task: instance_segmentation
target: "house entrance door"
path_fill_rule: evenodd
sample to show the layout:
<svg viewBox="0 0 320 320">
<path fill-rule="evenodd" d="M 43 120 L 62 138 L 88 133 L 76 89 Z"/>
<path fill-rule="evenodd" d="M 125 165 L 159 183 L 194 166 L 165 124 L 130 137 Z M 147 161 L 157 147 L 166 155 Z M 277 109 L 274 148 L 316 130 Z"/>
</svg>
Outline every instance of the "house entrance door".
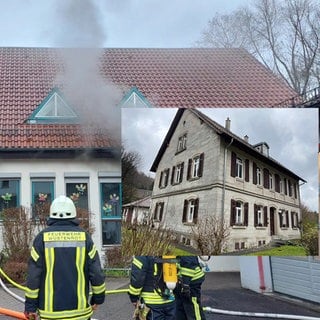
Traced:
<svg viewBox="0 0 320 320">
<path fill-rule="evenodd" d="M 270 210 L 270 234 L 271 236 L 275 235 L 275 218 L 274 220 L 275 214 L 275 208 L 271 207 Z"/>
</svg>

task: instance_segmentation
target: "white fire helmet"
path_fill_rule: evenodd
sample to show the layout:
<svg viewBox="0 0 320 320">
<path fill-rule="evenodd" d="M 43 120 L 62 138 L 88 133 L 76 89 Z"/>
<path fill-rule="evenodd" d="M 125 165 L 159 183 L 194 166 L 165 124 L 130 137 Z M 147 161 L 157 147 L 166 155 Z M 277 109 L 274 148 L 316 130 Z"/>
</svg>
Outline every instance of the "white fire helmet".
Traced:
<svg viewBox="0 0 320 320">
<path fill-rule="evenodd" d="M 76 216 L 76 209 L 74 204 L 72 200 L 69 198 L 65 196 L 62 195 L 55 198 L 50 207 L 50 218 L 57 219 L 68 219 L 75 218 Z"/>
<path fill-rule="evenodd" d="M 200 259 L 205 262 L 210 260 L 210 256 L 199 256 Z"/>
</svg>

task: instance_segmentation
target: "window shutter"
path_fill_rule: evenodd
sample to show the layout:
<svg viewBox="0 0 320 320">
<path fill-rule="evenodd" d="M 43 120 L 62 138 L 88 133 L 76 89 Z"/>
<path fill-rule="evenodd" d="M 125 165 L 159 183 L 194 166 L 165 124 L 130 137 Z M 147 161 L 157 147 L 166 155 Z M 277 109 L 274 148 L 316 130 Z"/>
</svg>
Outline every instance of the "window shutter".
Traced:
<svg viewBox="0 0 320 320">
<path fill-rule="evenodd" d="M 254 205 L 254 226 L 256 227 L 258 224 L 258 207 L 255 203 Z"/>
<path fill-rule="evenodd" d="M 282 212 L 280 211 L 279 214 L 279 218 L 280 226 L 281 228 L 283 224 L 282 217 Z"/>
<path fill-rule="evenodd" d="M 165 187 L 168 185 L 169 175 L 170 169 L 166 169 L 166 174 Z"/>
<path fill-rule="evenodd" d="M 263 170 L 264 188 L 269 189 L 269 170 L 265 168 Z"/>
<path fill-rule="evenodd" d="M 252 170 L 253 176 L 252 174 L 253 178 L 253 184 L 257 185 L 257 166 L 255 162 L 253 162 L 253 172 Z"/>
<path fill-rule="evenodd" d="M 187 216 L 188 204 L 188 200 L 184 200 L 183 214 L 182 218 L 182 222 L 185 223 L 187 220 Z"/>
<path fill-rule="evenodd" d="M 160 208 L 159 221 L 162 221 L 164 208 L 164 202 L 162 202 L 158 205 L 160 205 Z"/>
<path fill-rule="evenodd" d="M 183 179 L 184 167 L 184 161 L 181 165 L 181 169 L 180 174 L 179 183 L 181 183 Z"/>
<path fill-rule="evenodd" d="M 171 185 L 175 184 L 174 183 L 174 177 L 176 166 L 174 166 L 172 167 L 171 178 Z"/>
<path fill-rule="evenodd" d="M 292 184 L 290 180 L 288 180 L 288 191 L 290 198 L 292 195 Z"/>
<path fill-rule="evenodd" d="M 198 220 L 198 211 L 199 203 L 199 199 L 197 199 L 199 198 L 195 199 L 195 205 L 193 219 L 193 223 L 196 224 Z"/>
<path fill-rule="evenodd" d="M 247 158 L 245 161 L 245 181 L 248 182 L 249 182 L 249 161 Z"/>
<path fill-rule="evenodd" d="M 266 206 L 265 205 L 263 209 L 264 211 L 264 226 L 267 226 L 268 224 L 268 207 Z"/>
<path fill-rule="evenodd" d="M 232 152 L 231 155 L 231 176 L 234 177 L 236 176 L 236 153 Z"/>
<path fill-rule="evenodd" d="M 188 165 L 187 176 L 187 180 L 190 180 L 192 167 L 192 161 L 191 157 L 188 161 Z"/>
<path fill-rule="evenodd" d="M 199 166 L 198 177 L 202 177 L 203 172 L 204 160 L 204 153 L 203 153 L 201 154 L 200 155 L 200 161 Z"/>
<path fill-rule="evenodd" d="M 158 204 L 157 202 L 154 210 L 153 219 L 156 220 L 157 220 L 157 215 L 156 217 L 157 213 Z"/>
<path fill-rule="evenodd" d="M 247 226 L 248 226 L 248 202 L 244 203 L 244 225 Z"/>
<path fill-rule="evenodd" d="M 163 172 L 161 171 L 160 175 L 159 184 L 159 188 L 161 188 L 161 184 L 163 176 Z"/>
<path fill-rule="evenodd" d="M 284 178 L 284 187 L 285 195 L 289 194 L 288 193 L 287 190 L 287 180 L 288 179 Z"/>
<path fill-rule="evenodd" d="M 235 223 L 235 217 L 236 205 L 236 201 L 232 199 L 231 198 L 231 203 L 230 218 L 230 226 L 233 226 Z"/>
<path fill-rule="evenodd" d="M 280 192 L 280 178 L 278 174 L 275 174 L 275 190 L 276 192 Z"/>
</svg>

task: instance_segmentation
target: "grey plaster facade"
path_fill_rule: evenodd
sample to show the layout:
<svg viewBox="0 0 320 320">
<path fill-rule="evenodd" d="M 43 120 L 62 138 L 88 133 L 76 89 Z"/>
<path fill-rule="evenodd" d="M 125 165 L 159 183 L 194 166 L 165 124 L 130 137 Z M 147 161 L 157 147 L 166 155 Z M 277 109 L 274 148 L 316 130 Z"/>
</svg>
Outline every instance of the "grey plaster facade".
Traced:
<svg viewBox="0 0 320 320">
<path fill-rule="evenodd" d="M 180 241 L 196 245 L 193 241 L 191 227 L 207 216 L 215 215 L 218 220 L 223 220 L 229 228 L 230 233 L 225 250 L 230 251 L 249 248 L 267 244 L 273 239 L 286 239 L 299 238 L 300 202 L 299 183 L 302 179 L 268 156 L 268 145 L 264 143 L 258 146 L 251 146 L 246 139 L 242 139 L 232 134 L 228 128 L 219 125 L 196 110 L 184 109 L 178 111 L 154 163 L 152 169 L 156 174 L 152 198 L 151 215 L 156 226 L 160 225 L 176 232 Z M 256 173 L 259 168 L 260 174 Z"/>
</svg>

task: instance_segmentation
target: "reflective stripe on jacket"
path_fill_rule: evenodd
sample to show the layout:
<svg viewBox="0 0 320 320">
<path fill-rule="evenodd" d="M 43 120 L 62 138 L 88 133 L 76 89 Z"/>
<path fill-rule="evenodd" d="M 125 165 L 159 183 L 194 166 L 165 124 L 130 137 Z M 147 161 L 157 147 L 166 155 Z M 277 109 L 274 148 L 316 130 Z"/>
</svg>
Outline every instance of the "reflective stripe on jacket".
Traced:
<svg viewBox="0 0 320 320">
<path fill-rule="evenodd" d="M 141 297 L 146 305 L 160 305 L 167 304 L 174 301 L 167 298 L 161 296 L 161 289 L 165 289 L 165 283 L 163 282 L 162 271 L 162 263 L 155 263 L 155 257 L 149 256 L 136 256 L 133 260 L 131 270 L 131 277 L 129 289 L 129 295 L 132 302 L 136 302 Z"/>
<path fill-rule="evenodd" d="M 198 260 L 197 256 L 182 256 L 177 260 L 179 260 L 178 267 L 178 275 L 180 279 L 182 279 L 183 283 L 188 284 L 203 282 L 205 277 L 205 274 L 200 265 L 198 261 Z"/>
<path fill-rule="evenodd" d="M 88 302 L 89 298 L 89 285 L 91 284 L 93 294 L 91 304 L 97 303 L 102 304 L 105 298 L 105 277 L 101 269 L 100 260 L 97 250 L 89 234 L 82 230 L 74 220 L 55 220 L 50 226 L 38 234 L 35 239 L 31 251 L 28 268 L 25 310 L 30 312 L 34 312 L 38 309 L 41 319 L 89 319 L 93 312 Z"/>
</svg>

